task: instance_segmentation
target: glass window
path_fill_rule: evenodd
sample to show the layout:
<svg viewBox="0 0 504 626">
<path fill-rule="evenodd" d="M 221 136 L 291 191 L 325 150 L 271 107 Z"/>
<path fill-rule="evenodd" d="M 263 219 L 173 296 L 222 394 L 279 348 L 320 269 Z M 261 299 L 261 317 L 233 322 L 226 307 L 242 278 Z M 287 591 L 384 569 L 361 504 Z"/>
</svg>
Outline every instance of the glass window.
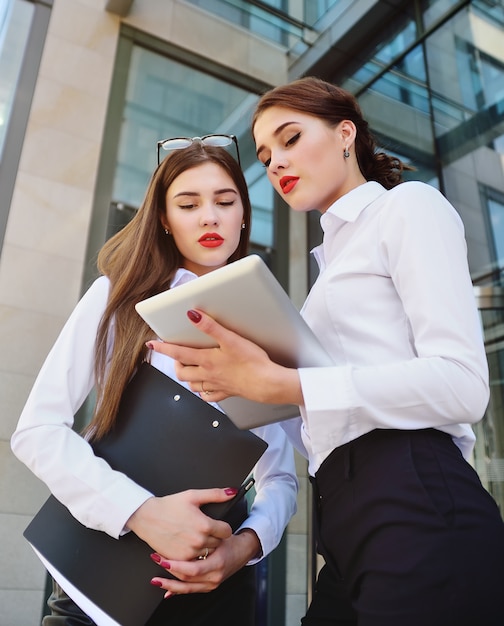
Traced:
<svg viewBox="0 0 504 626">
<path fill-rule="evenodd" d="M 498 0 L 473 0 L 472 5 L 476 13 L 488 18 L 497 23 L 504 26 L 504 4 Z"/>
<path fill-rule="evenodd" d="M 496 501 L 502 514 L 504 515 L 504 370 L 504 351 L 502 347 L 502 339 L 504 331 L 504 310 L 499 308 L 480 311 L 485 337 L 485 341 L 489 370 L 491 395 L 489 403 L 484 418 L 473 427 L 476 434 L 476 443 L 474 451 L 474 465 L 484 486 L 492 495 Z"/>
<path fill-rule="evenodd" d="M 14 97 L 23 59 L 34 10 L 34 5 L 24 0 L 0 0 L 0 160 L 2 155 L 7 128 L 11 114 Z"/>
<path fill-rule="evenodd" d="M 296 21 L 292 22 L 288 19 L 284 0 L 272 0 L 258 4 L 252 3 L 245 0 L 188 0 L 193 4 L 213 13 L 226 20 L 247 29 L 260 36 L 283 45 L 288 45 L 289 36 L 302 37 L 302 30 Z"/>
<path fill-rule="evenodd" d="M 156 142 L 161 139 L 177 136 L 199 136 L 214 133 L 232 133 L 238 137 L 242 164 L 249 187 L 253 210 L 252 230 L 251 237 L 253 243 L 265 248 L 273 246 L 273 208 L 272 191 L 266 192 L 265 173 L 257 161 L 248 124 L 251 109 L 258 97 L 246 90 L 227 83 L 215 76 L 198 70 L 138 45 L 133 46 L 120 134 L 117 164 L 113 188 L 113 203 L 118 206 L 138 207 L 142 202 L 149 179 L 157 163 Z M 230 150 L 234 155 L 234 146 L 230 146 Z"/>
<path fill-rule="evenodd" d="M 307 24 L 313 25 L 321 18 L 334 6 L 338 4 L 339 0 L 304 0 L 304 11 L 305 15 L 304 20 Z"/>
<path fill-rule="evenodd" d="M 504 193 L 480 184 L 480 192 L 483 199 L 483 203 L 487 210 L 491 239 L 489 243 L 490 248 L 493 253 L 493 264 L 500 268 L 504 267 Z"/>
<path fill-rule="evenodd" d="M 386 32 L 382 31 L 363 46 L 358 54 L 354 56 L 353 61 L 347 65 L 346 71 L 350 73 L 347 77 L 339 80 L 338 84 L 353 91 L 367 84 L 380 75 L 395 59 L 399 57 L 414 43 L 417 36 L 417 27 L 413 18 L 405 12 L 389 24 Z M 422 53 L 418 48 L 416 53 L 412 53 L 398 63 L 396 67 L 400 72 L 420 80 L 425 80 L 425 72 Z"/>
<path fill-rule="evenodd" d="M 455 5 L 459 4 L 459 0 L 422 0 L 422 15 L 424 27 L 428 28 L 438 21 L 443 18 L 444 15 L 454 8 Z"/>
<path fill-rule="evenodd" d="M 417 170 L 410 176 L 409 172 L 404 177 L 432 181 L 437 187 L 437 177 L 433 155 L 435 151 L 430 112 L 430 100 L 424 61 L 423 47 L 419 45 L 415 47 L 376 79 L 364 91 L 359 92 L 360 87 L 383 67 L 385 60 L 393 59 L 393 52 L 398 52 L 397 43 L 403 37 L 391 37 L 392 47 L 386 51 L 385 46 L 377 51 L 380 61 L 375 57 L 356 71 L 342 86 L 355 93 L 373 132 L 386 152 L 396 154 L 404 161 L 413 165 Z"/>
<path fill-rule="evenodd" d="M 433 113 L 436 124 L 436 133 L 438 137 L 449 131 L 460 128 L 461 137 L 469 135 L 463 127 L 471 124 L 470 119 L 474 118 L 474 123 L 480 126 L 480 122 L 476 121 L 476 114 L 504 100 L 504 64 L 501 51 L 502 25 L 486 15 L 483 19 L 482 15 L 471 10 L 462 10 L 430 37 L 426 45 L 429 74 L 433 95 Z"/>
<path fill-rule="evenodd" d="M 504 62 L 476 48 L 472 43 L 456 38 L 456 51 L 457 65 L 462 102 L 465 107 L 474 111 L 480 110 L 487 106 L 504 99 Z"/>
</svg>

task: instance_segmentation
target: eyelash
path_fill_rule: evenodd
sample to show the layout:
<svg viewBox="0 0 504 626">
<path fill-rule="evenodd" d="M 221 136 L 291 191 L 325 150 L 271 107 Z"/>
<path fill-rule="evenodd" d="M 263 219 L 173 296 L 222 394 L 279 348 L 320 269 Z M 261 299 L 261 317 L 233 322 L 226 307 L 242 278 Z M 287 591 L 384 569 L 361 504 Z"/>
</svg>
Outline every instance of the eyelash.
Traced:
<svg viewBox="0 0 504 626">
<path fill-rule="evenodd" d="M 231 207 L 235 204 L 235 200 L 232 200 L 228 201 L 220 201 L 216 202 L 216 204 L 222 207 Z M 198 207 L 200 205 L 194 204 L 181 204 L 180 203 L 179 208 L 185 210 L 190 210 Z"/>
<path fill-rule="evenodd" d="M 301 133 L 300 131 L 297 133 L 286 142 L 286 145 L 290 146 L 295 144 L 297 142 L 301 135 Z"/>
<path fill-rule="evenodd" d="M 301 135 L 301 131 L 294 135 L 285 143 L 285 147 L 290 147 L 296 143 L 299 139 Z M 268 159 L 262 163 L 262 166 L 266 169 L 268 168 L 271 162 L 271 158 Z"/>
</svg>

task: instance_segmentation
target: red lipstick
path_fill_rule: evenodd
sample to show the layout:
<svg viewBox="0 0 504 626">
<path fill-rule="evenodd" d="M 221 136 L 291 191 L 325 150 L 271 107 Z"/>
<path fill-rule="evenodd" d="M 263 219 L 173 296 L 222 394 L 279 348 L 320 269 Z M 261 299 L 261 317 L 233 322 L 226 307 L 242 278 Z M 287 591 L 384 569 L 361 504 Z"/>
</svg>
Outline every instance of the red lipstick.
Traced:
<svg viewBox="0 0 504 626">
<path fill-rule="evenodd" d="M 299 177 L 289 176 L 283 176 L 280 180 L 280 185 L 284 194 L 288 193 L 294 188 L 297 183 L 299 179 Z"/>
<path fill-rule="evenodd" d="M 200 237 L 198 241 L 202 246 L 210 248 L 218 247 L 224 243 L 224 239 L 220 235 L 216 233 L 206 233 Z"/>
</svg>

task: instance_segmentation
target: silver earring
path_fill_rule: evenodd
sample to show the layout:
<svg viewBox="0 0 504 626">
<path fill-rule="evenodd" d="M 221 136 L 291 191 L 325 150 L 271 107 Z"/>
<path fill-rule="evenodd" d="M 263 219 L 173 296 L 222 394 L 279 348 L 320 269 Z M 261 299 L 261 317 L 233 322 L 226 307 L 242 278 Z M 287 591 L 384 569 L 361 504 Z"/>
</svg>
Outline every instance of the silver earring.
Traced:
<svg viewBox="0 0 504 626">
<path fill-rule="evenodd" d="M 349 158 L 350 154 L 347 147 L 346 149 L 345 147 L 344 151 L 344 155 L 343 153 L 344 158 Z"/>
<path fill-rule="evenodd" d="M 246 227 L 245 223 L 242 223 L 241 225 L 241 229 L 244 230 Z"/>
<path fill-rule="evenodd" d="M 170 235 L 171 234 L 169 230 L 166 228 L 165 227 L 164 231 L 166 235 Z"/>
</svg>

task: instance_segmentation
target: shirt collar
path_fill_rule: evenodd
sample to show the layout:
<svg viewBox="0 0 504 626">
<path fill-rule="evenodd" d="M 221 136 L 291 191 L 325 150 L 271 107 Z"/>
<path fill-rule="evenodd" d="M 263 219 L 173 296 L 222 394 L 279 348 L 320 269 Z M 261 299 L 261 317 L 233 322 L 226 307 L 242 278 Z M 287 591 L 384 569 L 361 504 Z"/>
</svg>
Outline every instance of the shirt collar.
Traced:
<svg viewBox="0 0 504 626">
<path fill-rule="evenodd" d="M 365 208 L 373 202 L 387 190 L 379 183 L 374 181 L 370 181 L 356 187 L 333 203 L 321 217 L 320 223 L 324 232 L 328 226 L 333 223 L 335 217 L 338 221 L 349 222 L 355 222 Z"/>
<path fill-rule="evenodd" d="M 320 222 L 324 235 L 333 235 L 346 223 L 351 222 L 355 222 L 365 208 L 375 201 L 376 199 L 387 191 L 379 182 L 371 181 L 358 186 L 333 203 L 321 217 Z M 325 268 L 324 244 L 323 243 L 310 250 L 321 270 Z"/>
<path fill-rule="evenodd" d="M 197 275 L 190 271 L 184 268 L 178 268 L 170 284 L 170 288 L 173 288 L 185 283 L 189 282 L 197 277 Z"/>
</svg>

